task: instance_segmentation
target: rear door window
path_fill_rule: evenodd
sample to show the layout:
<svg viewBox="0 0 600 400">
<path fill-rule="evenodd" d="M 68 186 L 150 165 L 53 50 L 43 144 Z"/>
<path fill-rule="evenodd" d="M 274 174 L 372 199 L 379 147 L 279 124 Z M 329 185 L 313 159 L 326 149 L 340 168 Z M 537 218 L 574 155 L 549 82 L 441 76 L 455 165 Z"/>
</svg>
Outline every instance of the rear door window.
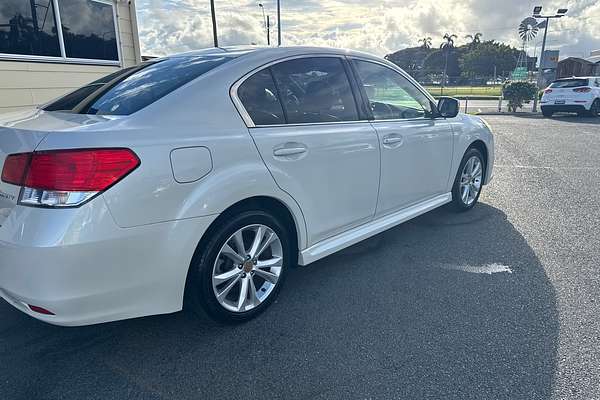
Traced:
<svg viewBox="0 0 600 400">
<path fill-rule="evenodd" d="M 552 88 L 573 88 L 577 87 L 586 86 L 589 84 L 588 79 L 570 79 L 566 80 L 562 80 L 553 82 L 550 86 Z"/>
<path fill-rule="evenodd" d="M 267 125 L 284 124 L 285 120 L 282 107 L 277 95 L 277 91 L 270 70 L 265 69 L 256 73 L 246 80 L 238 89 L 238 96 L 255 125 Z"/>
<path fill-rule="evenodd" d="M 102 79 L 87 85 L 45 107 L 47 111 L 70 110 L 84 114 L 115 115 L 129 115 L 147 106 L 203 74 L 236 57 L 232 55 L 202 56 L 174 57 L 148 63 L 139 67 L 132 73 L 120 71 Z"/>
<path fill-rule="evenodd" d="M 287 122 L 291 124 L 302 123 L 316 123 L 350 121 L 355 121 L 359 119 L 356 104 L 347 74 L 340 58 L 334 57 L 314 57 L 310 58 L 303 58 L 282 62 L 271 67 L 287 118 Z"/>
</svg>

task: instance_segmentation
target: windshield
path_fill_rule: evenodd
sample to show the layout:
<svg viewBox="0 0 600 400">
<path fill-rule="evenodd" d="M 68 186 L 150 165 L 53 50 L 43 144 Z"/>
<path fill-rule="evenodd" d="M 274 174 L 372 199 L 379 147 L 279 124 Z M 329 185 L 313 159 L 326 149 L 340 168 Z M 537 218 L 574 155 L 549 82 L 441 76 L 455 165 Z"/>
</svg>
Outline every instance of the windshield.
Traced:
<svg viewBox="0 0 600 400">
<path fill-rule="evenodd" d="M 587 86 L 588 84 L 588 79 L 570 79 L 566 80 L 562 80 L 553 82 L 550 86 L 552 88 L 571 88 L 583 86 Z"/>
<path fill-rule="evenodd" d="M 148 63 L 132 69 L 122 70 L 104 77 L 81 88 L 48 105 L 44 109 L 48 111 L 71 111 L 86 114 L 113 115 L 129 115 L 147 106 L 194 79 L 235 57 L 218 55 L 220 56 L 176 57 Z"/>
</svg>

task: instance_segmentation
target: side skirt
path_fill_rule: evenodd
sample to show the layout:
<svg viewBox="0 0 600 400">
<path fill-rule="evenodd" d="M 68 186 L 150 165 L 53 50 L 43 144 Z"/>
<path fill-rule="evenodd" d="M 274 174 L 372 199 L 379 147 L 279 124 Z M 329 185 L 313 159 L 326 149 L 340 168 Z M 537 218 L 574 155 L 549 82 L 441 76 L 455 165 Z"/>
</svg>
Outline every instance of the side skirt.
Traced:
<svg viewBox="0 0 600 400">
<path fill-rule="evenodd" d="M 379 218 L 368 223 L 319 242 L 300 252 L 298 263 L 300 265 L 307 265 L 311 263 L 345 248 L 391 228 L 397 225 L 427 212 L 448 203 L 452 200 L 452 193 L 445 193 L 391 214 Z"/>
</svg>

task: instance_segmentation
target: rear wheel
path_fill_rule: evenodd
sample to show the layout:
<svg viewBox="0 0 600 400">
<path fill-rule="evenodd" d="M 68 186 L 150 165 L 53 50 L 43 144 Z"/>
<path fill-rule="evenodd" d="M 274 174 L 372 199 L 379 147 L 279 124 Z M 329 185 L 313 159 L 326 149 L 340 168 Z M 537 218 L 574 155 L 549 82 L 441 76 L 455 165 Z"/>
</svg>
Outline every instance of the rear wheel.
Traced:
<svg viewBox="0 0 600 400">
<path fill-rule="evenodd" d="M 485 162 L 482 154 L 477 148 L 469 148 L 463 157 L 456 176 L 452 191 L 452 205 L 455 210 L 460 211 L 466 211 L 474 207 L 478 200 L 480 195 L 483 183 L 485 168 Z"/>
<path fill-rule="evenodd" d="M 595 99 L 588 113 L 589 116 L 594 117 L 598 117 L 600 113 L 600 99 Z"/>
<path fill-rule="evenodd" d="M 277 296 L 284 279 L 287 268 L 291 260 L 290 236 L 286 228 L 278 219 L 266 212 L 258 210 L 243 212 L 225 222 L 211 234 L 212 238 L 191 264 L 188 300 L 196 311 L 201 307 L 214 319 L 225 322 L 243 322 L 256 316 L 269 306 Z"/>
<path fill-rule="evenodd" d="M 544 117 L 551 117 L 553 116 L 553 112 L 548 110 L 545 110 L 543 107 L 542 109 L 542 113 Z"/>
</svg>

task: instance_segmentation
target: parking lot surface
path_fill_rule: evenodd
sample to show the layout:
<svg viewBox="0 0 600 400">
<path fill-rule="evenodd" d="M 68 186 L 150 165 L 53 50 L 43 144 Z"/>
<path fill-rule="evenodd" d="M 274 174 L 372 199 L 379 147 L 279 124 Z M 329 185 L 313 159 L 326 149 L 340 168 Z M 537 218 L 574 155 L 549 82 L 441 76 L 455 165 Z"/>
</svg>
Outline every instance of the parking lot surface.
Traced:
<svg viewBox="0 0 600 400">
<path fill-rule="evenodd" d="M 240 326 L 222 326 L 185 312 L 81 328 L 64 328 L 45 325 L 0 302 L 0 399 L 312 399 L 600 399 L 600 119 L 487 116 L 496 134 L 497 157 L 494 182 L 484 189 L 480 203 L 469 213 L 455 214 L 441 208 L 309 266 L 292 270 L 277 302 L 259 318 Z"/>
</svg>

